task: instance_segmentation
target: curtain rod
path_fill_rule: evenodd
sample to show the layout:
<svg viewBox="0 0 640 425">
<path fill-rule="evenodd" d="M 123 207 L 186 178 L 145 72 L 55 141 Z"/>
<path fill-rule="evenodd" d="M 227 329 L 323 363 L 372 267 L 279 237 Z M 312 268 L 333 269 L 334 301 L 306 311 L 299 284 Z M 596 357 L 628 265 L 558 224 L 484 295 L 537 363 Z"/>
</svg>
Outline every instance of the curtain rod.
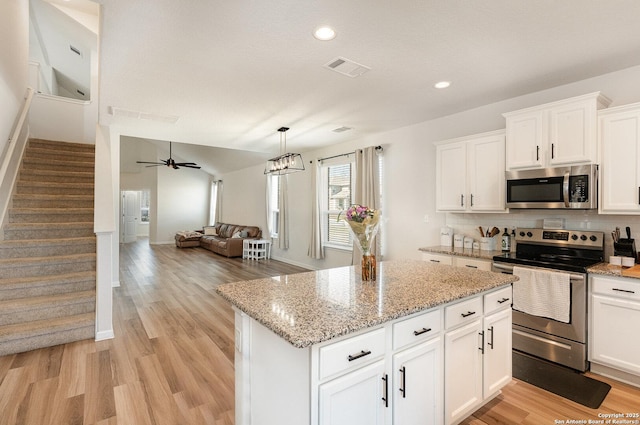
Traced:
<svg viewBox="0 0 640 425">
<path fill-rule="evenodd" d="M 322 158 L 317 159 L 317 161 L 322 161 L 340 157 L 344 156 L 348 156 L 356 153 L 356 151 L 352 151 L 354 152 L 342 153 L 344 154 L 338 154 L 333 156 Z M 382 146 L 376 146 L 374 150 L 379 151 L 383 150 Z M 310 163 L 313 163 L 313 161 L 310 161 Z M 362 151 L 361 148 L 360 151 Z"/>
</svg>

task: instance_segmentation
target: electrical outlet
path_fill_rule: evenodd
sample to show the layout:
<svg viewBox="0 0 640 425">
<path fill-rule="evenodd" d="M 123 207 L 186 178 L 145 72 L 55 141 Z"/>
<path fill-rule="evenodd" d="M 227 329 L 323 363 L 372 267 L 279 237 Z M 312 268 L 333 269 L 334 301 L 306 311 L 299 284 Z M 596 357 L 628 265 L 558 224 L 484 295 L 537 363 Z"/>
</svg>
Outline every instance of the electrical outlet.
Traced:
<svg viewBox="0 0 640 425">
<path fill-rule="evenodd" d="M 423 221 L 424 223 L 428 223 L 429 221 L 429 215 L 427 214 L 426 213 L 423 217 Z"/>
</svg>

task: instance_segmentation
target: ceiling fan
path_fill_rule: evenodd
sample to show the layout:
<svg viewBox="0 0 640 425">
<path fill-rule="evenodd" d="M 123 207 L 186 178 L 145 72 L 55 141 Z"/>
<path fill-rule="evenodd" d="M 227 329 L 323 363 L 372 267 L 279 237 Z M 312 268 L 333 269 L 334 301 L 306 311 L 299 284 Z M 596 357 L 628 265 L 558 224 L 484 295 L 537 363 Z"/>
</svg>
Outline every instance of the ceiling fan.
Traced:
<svg viewBox="0 0 640 425">
<path fill-rule="evenodd" d="M 191 162 L 176 162 L 172 157 L 172 142 L 170 142 L 170 152 L 169 159 L 165 160 L 161 160 L 161 162 L 136 161 L 136 163 L 145 164 L 153 164 L 146 167 L 166 166 L 175 169 L 179 169 L 180 167 L 184 167 L 198 169 L 202 168 L 195 163 Z"/>
</svg>

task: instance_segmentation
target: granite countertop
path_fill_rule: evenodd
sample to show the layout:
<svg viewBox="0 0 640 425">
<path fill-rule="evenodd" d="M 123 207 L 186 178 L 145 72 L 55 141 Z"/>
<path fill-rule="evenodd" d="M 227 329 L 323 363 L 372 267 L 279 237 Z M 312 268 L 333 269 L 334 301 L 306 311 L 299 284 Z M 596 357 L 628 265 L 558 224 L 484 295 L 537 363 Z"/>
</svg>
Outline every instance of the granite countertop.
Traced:
<svg viewBox="0 0 640 425">
<path fill-rule="evenodd" d="M 591 274 L 607 275 L 611 276 L 628 278 L 633 279 L 639 279 L 635 276 L 622 275 L 622 271 L 628 268 L 617 265 L 612 265 L 607 262 L 602 262 L 587 268 L 587 272 Z"/>
<path fill-rule="evenodd" d="M 422 261 L 385 261 L 378 264 L 378 278 L 376 282 L 361 282 L 359 267 L 344 267 L 220 285 L 216 291 L 233 305 L 274 332 L 296 347 L 302 348 L 459 299 L 512 283 L 518 278 L 510 275 L 429 263 Z"/>
<path fill-rule="evenodd" d="M 430 247 L 423 247 L 419 248 L 420 251 L 434 253 L 474 258 L 491 260 L 494 256 L 503 254 L 503 252 L 499 250 L 488 251 L 482 250 L 476 250 L 460 248 L 456 248 L 445 246 L 432 246 Z"/>
</svg>

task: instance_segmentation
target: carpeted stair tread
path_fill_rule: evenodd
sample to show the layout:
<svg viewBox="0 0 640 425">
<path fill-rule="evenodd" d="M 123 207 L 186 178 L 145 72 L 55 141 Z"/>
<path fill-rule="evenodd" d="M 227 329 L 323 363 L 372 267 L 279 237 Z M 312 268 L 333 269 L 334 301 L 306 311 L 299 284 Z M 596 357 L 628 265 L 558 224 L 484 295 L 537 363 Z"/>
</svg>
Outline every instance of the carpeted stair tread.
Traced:
<svg viewBox="0 0 640 425">
<path fill-rule="evenodd" d="M 56 170 L 28 169 L 24 169 L 20 171 L 20 181 L 50 181 L 69 182 L 73 181 L 84 182 L 92 182 L 94 179 L 94 173 L 88 170 L 84 171 L 66 170 L 62 169 Z"/>
<path fill-rule="evenodd" d="M 13 207 L 33 207 L 37 208 L 44 207 L 59 207 L 63 208 L 88 207 L 86 208 L 93 207 L 93 194 L 75 195 L 59 194 L 55 195 L 47 194 L 15 194 L 13 197 Z"/>
<path fill-rule="evenodd" d="M 95 152 L 95 145 L 91 144 L 60 141 L 55 141 L 42 139 L 33 138 L 29 140 L 29 148 L 50 149 L 54 149 L 58 151 L 75 152 L 86 152 L 84 151 Z"/>
<path fill-rule="evenodd" d="M 57 256 L 43 257 L 10 258 L 0 259 L 0 275 L 7 278 L 17 277 L 40 276 L 63 274 L 78 271 L 87 271 L 94 270 L 96 265 L 96 253 L 85 253 L 83 254 L 61 255 Z"/>
<path fill-rule="evenodd" d="M 25 229 L 32 230 L 44 230 L 52 227 L 51 223 L 8 223 L 4 226 L 6 230 L 15 230 L 19 229 L 21 230 Z M 81 228 L 93 228 L 93 222 L 68 222 L 66 223 L 56 223 L 55 226 L 57 228 L 64 228 L 68 229 Z"/>
<path fill-rule="evenodd" d="M 88 261 L 95 260 L 95 253 L 86 253 L 84 254 L 63 255 L 57 256 L 36 257 L 22 258 L 0 259 L 0 269 L 3 267 L 14 266 L 19 267 L 27 265 L 35 264 L 60 263 L 80 261 Z"/>
<path fill-rule="evenodd" d="M 25 158 L 40 158 L 55 159 L 75 162 L 76 161 L 86 162 L 93 161 L 95 156 L 94 151 L 85 150 L 69 151 L 54 148 L 29 146 L 29 147 L 25 154 Z"/>
<path fill-rule="evenodd" d="M 56 223 L 87 221 L 93 220 L 94 208 L 11 208 L 8 212 L 9 223 Z"/>
<path fill-rule="evenodd" d="M 4 325 L 37 320 L 48 319 L 59 317 L 73 313 L 77 314 L 95 311 L 95 290 L 90 290 L 86 291 L 82 291 L 34 297 L 11 299 L 0 301 L 0 325 Z"/>
<path fill-rule="evenodd" d="M 31 239 L 5 240 L 0 242 L 0 259 L 5 258 L 38 257 L 57 255 L 88 253 L 96 253 L 96 238 L 93 236 L 85 236 L 87 237 L 69 238 Z"/>
<path fill-rule="evenodd" d="M 75 341 L 90 338 L 95 336 L 95 313 L 84 313 L 76 315 L 58 318 L 4 326 L 0 326 L 0 356 Z"/>
<path fill-rule="evenodd" d="M 94 271 L 87 271 L 83 272 L 78 272 L 55 275 L 47 276 L 17 277 L 15 278 L 0 278 L 0 299 L 6 299 L 1 295 L 3 291 L 14 291 L 23 288 L 28 288 L 32 289 L 37 287 L 63 285 L 70 283 L 75 283 L 87 281 L 91 281 L 95 284 L 96 275 Z"/>
<path fill-rule="evenodd" d="M 92 161 L 72 161 L 57 159 L 50 159 L 34 157 L 23 157 L 22 169 L 25 170 L 36 168 L 46 170 L 72 169 L 78 171 L 92 171 L 95 167 L 95 163 Z"/>
</svg>

